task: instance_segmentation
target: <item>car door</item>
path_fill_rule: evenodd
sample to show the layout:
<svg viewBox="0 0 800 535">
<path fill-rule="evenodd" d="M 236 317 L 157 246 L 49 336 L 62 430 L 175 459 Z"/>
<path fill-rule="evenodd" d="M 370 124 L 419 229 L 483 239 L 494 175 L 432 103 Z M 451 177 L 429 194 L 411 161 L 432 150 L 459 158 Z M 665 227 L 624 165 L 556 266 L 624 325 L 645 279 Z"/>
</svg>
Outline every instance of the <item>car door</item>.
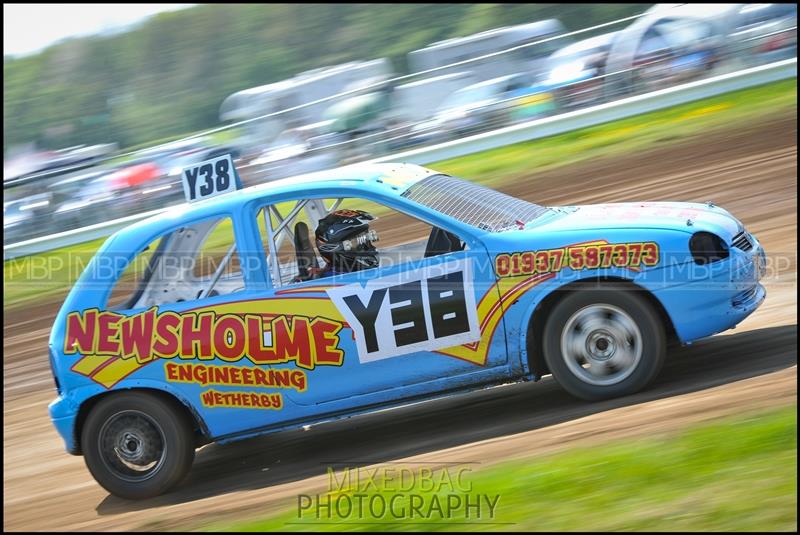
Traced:
<svg viewBox="0 0 800 535">
<path fill-rule="evenodd" d="M 491 381 L 508 373 L 504 326 L 499 309 L 495 274 L 486 251 L 478 242 L 468 238 L 466 249 L 417 258 L 405 258 L 400 253 L 374 269 L 279 286 L 278 277 L 272 276 L 276 286 L 261 294 L 272 315 L 294 314 L 292 331 L 294 344 L 308 332 L 311 341 L 306 347 L 313 351 L 322 346 L 325 359 L 335 360 L 335 353 L 340 352 L 342 358 L 334 365 L 308 361 L 305 366 L 294 360 L 285 366 L 301 370 L 307 377 L 307 389 L 286 394 L 295 404 L 323 406 L 332 410 L 383 402 Z M 286 344 L 287 329 L 281 326 L 270 341 L 274 344 Z M 313 330 L 315 322 L 326 330 L 316 339 Z"/>
<path fill-rule="evenodd" d="M 275 424 L 293 417 L 285 401 L 285 390 L 302 386 L 292 375 L 278 378 L 267 373 L 271 367 L 252 356 L 253 338 L 261 333 L 252 327 L 252 319 L 262 305 L 257 292 L 249 289 L 250 277 L 245 269 L 248 246 L 241 239 L 244 226 L 225 212 L 188 221 L 181 226 L 150 237 L 131 255 L 131 242 L 109 252 L 104 263 L 115 268 L 125 265 L 103 308 L 103 313 L 113 320 L 116 330 L 105 327 L 106 339 L 119 344 L 102 356 L 88 356 L 78 362 L 72 369 L 106 388 L 121 384 L 134 387 L 154 385 L 173 393 L 197 410 L 214 437 Z M 128 318 L 121 322 L 117 315 Z"/>
</svg>

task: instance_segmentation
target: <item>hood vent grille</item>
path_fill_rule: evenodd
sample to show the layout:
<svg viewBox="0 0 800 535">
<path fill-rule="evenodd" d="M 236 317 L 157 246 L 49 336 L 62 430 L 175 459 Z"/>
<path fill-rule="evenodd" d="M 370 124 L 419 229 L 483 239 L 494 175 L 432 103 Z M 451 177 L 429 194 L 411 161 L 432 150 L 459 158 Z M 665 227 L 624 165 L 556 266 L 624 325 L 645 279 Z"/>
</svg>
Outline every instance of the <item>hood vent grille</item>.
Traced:
<svg viewBox="0 0 800 535">
<path fill-rule="evenodd" d="M 753 243 L 748 233 L 743 231 L 733 237 L 732 246 L 737 248 L 743 251 L 750 251 L 753 247 Z"/>
</svg>

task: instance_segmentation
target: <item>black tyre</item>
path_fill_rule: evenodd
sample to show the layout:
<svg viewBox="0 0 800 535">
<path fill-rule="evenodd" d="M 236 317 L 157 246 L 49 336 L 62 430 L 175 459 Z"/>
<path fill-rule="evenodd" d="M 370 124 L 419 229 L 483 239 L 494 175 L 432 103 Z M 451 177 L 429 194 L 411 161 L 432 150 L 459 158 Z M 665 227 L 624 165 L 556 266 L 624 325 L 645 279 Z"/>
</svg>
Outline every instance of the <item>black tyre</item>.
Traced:
<svg viewBox="0 0 800 535">
<path fill-rule="evenodd" d="M 567 294 L 553 307 L 545 325 L 543 339 L 544 356 L 549 369 L 562 387 L 573 395 L 585 400 L 600 400 L 631 394 L 644 388 L 655 378 L 663 364 L 666 352 L 666 337 L 660 317 L 641 293 L 624 286 L 588 286 Z"/>
<path fill-rule="evenodd" d="M 126 499 L 143 499 L 164 493 L 183 479 L 191 467 L 195 452 L 192 428 L 186 417 L 167 400 L 158 396 L 142 392 L 129 391 L 114 394 L 100 401 L 90 412 L 83 427 L 81 438 L 81 443 L 86 465 L 97 482 L 112 494 Z"/>
</svg>

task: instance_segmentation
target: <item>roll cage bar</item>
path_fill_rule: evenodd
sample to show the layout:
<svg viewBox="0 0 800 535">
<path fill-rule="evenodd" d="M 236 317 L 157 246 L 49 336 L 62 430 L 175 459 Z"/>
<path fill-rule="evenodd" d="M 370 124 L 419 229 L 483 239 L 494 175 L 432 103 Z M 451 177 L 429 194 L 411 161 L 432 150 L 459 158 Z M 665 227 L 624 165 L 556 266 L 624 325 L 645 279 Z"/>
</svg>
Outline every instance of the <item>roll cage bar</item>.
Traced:
<svg viewBox="0 0 800 535">
<path fill-rule="evenodd" d="M 159 270 L 157 265 L 165 259 L 184 256 L 188 254 L 197 254 L 207 237 L 214 229 L 216 222 L 204 220 L 184 227 L 180 227 L 166 235 L 159 243 L 131 297 L 114 308 L 127 309 L 152 303 L 153 299 L 171 301 L 189 299 L 202 299 L 211 296 L 230 264 L 236 251 L 236 242 L 232 243 L 208 280 L 186 279 L 190 272 L 178 270 Z M 344 196 L 336 199 L 327 207 L 323 199 L 305 199 L 294 201 L 294 205 L 285 216 L 275 204 L 267 204 L 262 207 L 268 243 L 267 258 L 269 268 L 272 274 L 273 287 L 282 287 L 284 283 L 277 254 L 280 246 L 287 237 L 294 242 L 293 224 L 303 210 L 310 223 L 315 227 L 321 219 L 337 209 L 344 200 Z M 275 225 L 272 218 L 270 214 L 274 215 Z"/>
<path fill-rule="evenodd" d="M 221 279 L 228 283 L 223 277 L 236 252 L 236 242 L 232 243 L 210 277 L 202 280 L 185 278 L 189 273 L 178 272 L 166 279 L 156 267 L 162 259 L 199 250 L 207 236 L 215 228 L 212 221 L 202 221 L 185 227 L 180 227 L 169 234 L 159 244 L 156 252 L 150 260 L 145 274 L 134 294 L 123 306 L 129 308 L 149 303 L 157 294 L 159 300 L 201 299 L 212 296 Z M 286 237 L 294 243 L 294 224 L 300 214 L 304 211 L 311 227 L 315 228 L 321 219 L 338 209 L 347 196 L 318 198 L 283 201 L 279 204 L 294 203 L 285 215 L 274 201 L 266 203 L 259 208 L 263 213 L 267 244 L 265 252 L 273 288 L 284 287 L 288 282 L 290 273 L 284 278 L 282 271 L 286 271 L 287 264 L 281 265 L 277 253 Z M 434 224 L 424 256 L 463 249 L 465 245 L 448 232 L 441 232 Z M 330 200 L 334 201 L 329 206 L 325 203 Z"/>
<path fill-rule="evenodd" d="M 294 242 L 294 233 L 292 229 L 292 224 L 303 209 L 312 226 L 316 227 L 320 220 L 336 210 L 345 198 L 336 198 L 330 207 L 326 207 L 323 199 L 309 199 L 297 200 L 285 218 L 275 204 L 264 205 L 263 214 L 269 249 L 267 253 L 268 263 L 273 274 L 273 286 L 278 287 L 283 286 L 280 263 L 276 254 L 280 246 L 287 237 Z M 273 227 L 272 219 L 269 215 L 271 211 L 277 221 L 277 226 Z"/>
</svg>

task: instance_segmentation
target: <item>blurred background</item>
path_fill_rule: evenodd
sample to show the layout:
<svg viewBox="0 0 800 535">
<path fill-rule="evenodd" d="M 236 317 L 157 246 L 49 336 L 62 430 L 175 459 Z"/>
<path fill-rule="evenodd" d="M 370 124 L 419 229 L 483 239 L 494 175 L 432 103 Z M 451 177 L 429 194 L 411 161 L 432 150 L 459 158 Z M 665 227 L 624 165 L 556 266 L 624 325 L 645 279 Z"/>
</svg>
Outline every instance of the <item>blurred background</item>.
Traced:
<svg viewBox="0 0 800 535">
<path fill-rule="evenodd" d="M 416 529 L 587 531 L 797 531 L 797 173 L 796 4 L 414 4 L 380 5 L 4 4 L 4 531 L 209 529 L 286 530 L 297 524 L 279 500 L 308 491 L 334 466 L 413 459 L 433 464 L 470 461 L 479 493 L 501 492 L 499 524 L 419 524 Z M 66 455 L 45 408 L 55 395 L 48 350 L 50 330 L 69 290 L 107 235 L 143 214 L 182 202 L 181 168 L 218 154 L 233 153 L 246 186 L 368 159 L 413 160 L 413 150 L 428 154 L 424 164 L 548 206 L 644 201 L 710 201 L 731 211 L 764 245 L 768 254 L 767 299 L 757 312 L 734 330 L 670 352 L 660 379 L 649 390 L 608 403 L 586 404 L 570 397 L 550 378 L 373 415 L 201 450 L 185 486 L 158 500 L 133 504 L 115 499 L 93 482 L 82 458 Z M 385 530 L 393 527 L 369 523 L 339 527 L 344 530 Z M 406 229 L 395 218 L 381 224 Z M 605 108 L 628 111 L 615 118 Z"/>
<path fill-rule="evenodd" d="M 184 201 L 179 176 L 184 166 L 228 151 L 235 155 L 245 186 L 410 150 L 720 74 L 796 56 L 796 4 L 518 4 L 274 5 L 197 5 L 155 15 L 121 31 L 68 39 L 31 54 L 4 54 L 4 245 L 165 207 Z"/>
</svg>

